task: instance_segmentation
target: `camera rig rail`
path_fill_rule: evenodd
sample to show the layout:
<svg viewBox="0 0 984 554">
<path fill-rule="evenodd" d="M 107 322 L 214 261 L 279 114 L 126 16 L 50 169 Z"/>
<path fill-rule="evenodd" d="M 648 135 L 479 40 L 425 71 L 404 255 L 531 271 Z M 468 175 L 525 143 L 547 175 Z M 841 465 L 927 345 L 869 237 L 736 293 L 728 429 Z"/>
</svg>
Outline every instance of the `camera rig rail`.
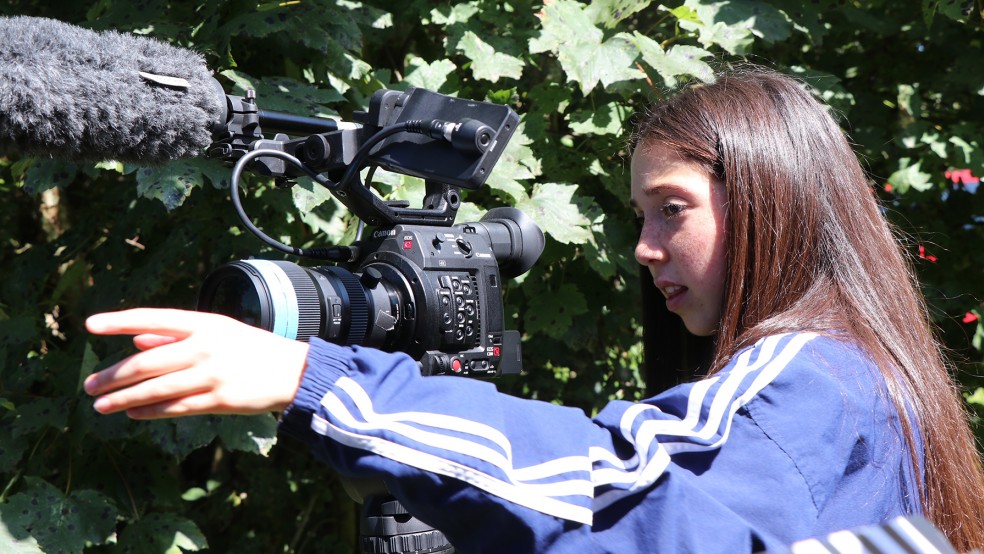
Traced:
<svg viewBox="0 0 984 554">
<path fill-rule="evenodd" d="M 279 179 L 298 177 L 306 173 L 327 174 L 328 179 L 318 180 L 367 225 L 380 226 L 399 224 L 452 225 L 460 202 L 459 188 L 476 189 L 483 185 L 512 135 L 519 121 L 518 116 L 508 106 L 459 99 L 411 86 L 405 91 L 379 90 L 371 98 L 367 112 L 353 113 L 353 123 L 260 110 L 254 93 L 248 90 L 245 97 L 227 96 L 225 123 L 213 131 L 215 141 L 209 149 L 208 155 L 236 162 L 252 151 L 279 151 L 296 158 L 307 168 L 288 165 L 285 158 L 259 157 L 252 162 L 252 171 Z M 391 171 L 423 178 L 427 187 L 423 207 L 414 209 L 399 201 L 384 201 L 360 183 L 358 171 L 366 165 L 374 165 Z M 276 133 L 272 139 L 264 138 L 263 131 Z"/>
</svg>

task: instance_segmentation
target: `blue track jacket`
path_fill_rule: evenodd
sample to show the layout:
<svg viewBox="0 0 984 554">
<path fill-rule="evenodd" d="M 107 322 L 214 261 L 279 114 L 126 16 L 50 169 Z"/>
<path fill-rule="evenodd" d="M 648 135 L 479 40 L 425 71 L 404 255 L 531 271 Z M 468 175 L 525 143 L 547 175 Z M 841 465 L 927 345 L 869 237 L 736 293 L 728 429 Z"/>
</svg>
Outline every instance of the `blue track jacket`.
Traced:
<svg viewBox="0 0 984 554">
<path fill-rule="evenodd" d="M 769 337 L 736 355 L 726 368 L 712 377 L 676 387 L 641 403 L 613 401 L 592 419 L 579 410 L 500 394 L 491 383 L 456 377 L 421 377 L 415 362 L 407 356 L 313 340 L 300 390 L 281 422 L 282 430 L 309 443 L 314 454 L 347 477 L 382 477 L 392 493 L 417 517 L 445 533 L 460 552 L 655 552 L 736 553 L 785 548 L 795 541 L 919 512 L 917 482 L 895 408 L 887 398 L 884 380 L 868 356 L 849 343 L 805 332 Z"/>
</svg>

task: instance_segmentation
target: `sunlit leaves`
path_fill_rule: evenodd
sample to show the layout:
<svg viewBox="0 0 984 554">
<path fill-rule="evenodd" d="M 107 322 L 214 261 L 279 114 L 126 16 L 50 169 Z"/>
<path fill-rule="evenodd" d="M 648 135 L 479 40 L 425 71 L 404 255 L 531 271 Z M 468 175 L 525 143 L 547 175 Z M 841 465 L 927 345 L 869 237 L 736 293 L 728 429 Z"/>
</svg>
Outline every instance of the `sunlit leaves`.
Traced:
<svg viewBox="0 0 984 554">
<path fill-rule="evenodd" d="M 542 30 L 540 36 L 530 40 L 530 53 L 550 52 L 554 54 L 564 70 L 569 80 L 580 83 L 582 92 L 587 93 L 598 85 L 607 86 L 616 82 L 637 79 L 643 76 L 632 64 L 639 52 L 624 33 L 605 39 L 602 31 L 594 26 L 591 16 L 583 10 L 583 5 L 572 0 L 559 0 L 545 6 L 540 15 Z"/>
<path fill-rule="evenodd" d="M 595 0 L 585 10 L 591 18 L 597 23 L 606 28 L 615 28 L 619 23 L 624 21 L 643 10 L 648 8 L 652 5 L 652 0 Z"/>
<path fill-rule="evenodd" d="M 922 160 L 910 164 L 908 159 L 904 159 L 900 161 L 900 169 L 889 176 L 888 180 L 899 194 L 905 194 L 910 188 L 921 191 L 926 190 L 932 187 L 934 182 L 932 176 L 926 173 L 921 170 Z"/>
<path fill-rule="evenodd" d="M 588 241 L 591 236 L 589 228 L 590 222 L 572 199 L 577 189 L 577 185 L 567 185 L 555 183 L 542 183 L 535 186 L 529 199 L 517 202 L 516 207 L 531 217 L 541 228 L 544 232 L 560 242 L 567 244 L 579 244 Z"/>
<path fill-rule="evenodd" d="M 474 78 L 495 82 L 504 77 L 515 79 L 519 79 L 522 74 L 524 64 L 522 60 L 504 53 L 495 51 L 493 47 L 473 32 L 467 31 L 457 45 L 466 57 L 472 60 L 471 69 Z"/>
<path fill-rule="evenodd" d="M 409 69 L 404 82 L 410 85 L 435 91 L 444 90 L 445 85 L 450 79 L 457 80 L 455 73 L 457 66 L 451 61 L 446 59 L 436 60 L 429 63 L 418 57 L 412 55 L 407 65 Z"/>
<path fill-rule="evenodd" d="M 771 43 L 783 40 L 791 35 L 791 26 L 788 19 L 784 14 L 768 3 L 756 0 L 733 0 L 718 2 L 708 2 L 704 0 L 687 0 L 684 5 L 694 10 L 700 23 L 695 23 L 686 19 L 680 20 L 681 28 L 697 31 L 700 42 L 706 47 L 717 45 L 732 54 L 746 54 L 756 37 Z"/>
<path fill-rule="evenodd" d="M 703 60 L 713 56 L 710 52 L 698 47 L 687 45 L 674 45 L 667 51 L 656 41 L 635 31 L 632 36 L 633 41 L 640 52 L 644 63 L 656 70 L 657 74 L 662 78 L 664 85 L 671 87 L 677 85 L 679 76 L 692 76 L 704 82 L 711 82 L 713 78 L 713 69 Z"/>
<path fill-rule="evenodd" d="M 515 201 L 527 198 L 526 186 L 523 182 L 537 177 L 541 171 L 539 161 L 534 156 L 531 146 L 532 142 L 524 133 L 524 125 L 521 124 L 514 134 L 486 183 L 489 187 L 507 194 Z"/>
</svg>

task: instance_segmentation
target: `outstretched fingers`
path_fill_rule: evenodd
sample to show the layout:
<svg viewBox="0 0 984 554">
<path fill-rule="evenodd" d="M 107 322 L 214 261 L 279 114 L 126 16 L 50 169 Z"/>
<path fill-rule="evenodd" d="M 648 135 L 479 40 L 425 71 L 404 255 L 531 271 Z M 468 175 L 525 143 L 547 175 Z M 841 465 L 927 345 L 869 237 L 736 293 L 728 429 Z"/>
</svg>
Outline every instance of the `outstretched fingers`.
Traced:
<svg viewBox="0 0 984 554">
<path fill-rule="evenodd" d="M 197 312 L 173 309 L 138 308 L 124 311 L 102 313 L 91 316 L 86 320 L 86 327 L 91 333 L 103 335 L 143 335 L 148 334 L 171 337 L 182 339 L 214 323 L 217 315 Z"/>
<path fill-rule="evenodd" d="M 215 387 L 214 381 L 208 373 L 204 371 L 193 372 L 183 371 L 176 371 L 141 381 L 125 388 L 113 390 L 97 398 L 93 406 L 98 411 L 104 414 L 134 410 L 145 410 L 156 405 L 171 401 L 178 401 L 188 397 L 212 392 Z"/>
<path fill-rule="evenodd" d="M 201 353 L 186 343 L 179 342 L 144 351 L 129 357 L 120 362 L 87 377 L 84 383 L 84 390 L 91 395 L 97 395 L 139 383 L 168 373 L 179 372 L 195 365 L 201 361 Z"/>
<path fill-rule="evenodd" d="M 133 337 L 133 342 L 135 347 L 142 351 L 144 351 L 161 346 L 173 343 L 181 339 L 173 337 L 147 333 L 147 334 L 138 335 Z"/>
</svg>

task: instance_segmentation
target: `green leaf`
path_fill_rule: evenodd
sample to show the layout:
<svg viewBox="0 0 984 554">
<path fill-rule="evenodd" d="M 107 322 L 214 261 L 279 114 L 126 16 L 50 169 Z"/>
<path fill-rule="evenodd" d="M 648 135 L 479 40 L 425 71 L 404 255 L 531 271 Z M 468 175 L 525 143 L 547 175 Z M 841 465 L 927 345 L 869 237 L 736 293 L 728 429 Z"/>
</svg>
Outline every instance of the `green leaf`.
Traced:
<svg viewBox="0 0 984 554">
<path fill-rule="evenodd" d="M 667 52 L 663 50 L 659 43 L 635 31 L 630 38 L 641 53 L 643 62 L 653 68 L 662 78 L 667 87 L 675 87 L 678 83 L 678 77 L 686 75 L 693 76 L 704 82 L 711 82 L 715 79 L 713 69 L 703 60 L 713 55 L 702 48 L 686 45 L 675 45 Z"/>
<path fill-rule="evenodd" d="M 60 431 L 65 428 L 68 414 L 65 408 L 66 399 L 62 398 L 58 399 L 42 397 L 19 404 L 17 408 L 17 417 L 13 425 L 14 435 L 25 435 L 44 428 L 53 428 Z"/>
<path fill-rule="evenodd" d="M 69 185 L 75 178 L 79 168 L 73 163 L 61 160 L 52 160 L 37 160 L 24 172 L 24 191 L 34 196 L 52 188 L 60 188 Z"/>
<path fill-rule="evenodd" d="M 544 113 L 553 113 L 551 112 L 563 113 L 571 103 L 572 99 L 572 92 L 570 87 L 554 82 L 547 82 L 543 83 L 539 83 L 529 91 L 529 97 L 537 112 Z"/>
<path fill-rule="evenodd" d="M 224 444 L 230 449 L 254 453 L 266 456 L 275 444 L 277 423 L 272 416 L 264 414 L 255 416 L 230 416 L 208 415 L 185 417 L 168 420 L 141 422 L 142 428 L 147 434 L 150 441 L 162 451 L 179 459 L 183 459 L 195 450 L 208 445 L 217 438 L 221 438 Z"/>
<path fill-rule="evenodd" d="M 679 20 L 685 21 L 696 24 L 701 24 L 701 21 L 695 9 L 689 6 L 680 6 L 668 11 Z"/>
<path fill-rule="evenodd" d="M 813 93 L 818 96 L 833 109 L 841 114 L 847 114 L 856 103 L 854 95 L 845 88 L 840 78 L 832 74 L 818 71 L 800 66 L 794 66 L 789 69 L 790 73 L 806 83 Z"/>
<path fill-rule="evenodd" d="M 922 0 L 922 12 L 924 21 L 927 27 L 931 27 L 933 22 L 934 17 L 939 8 L 940 0 Z"/>
<path fill-rule="evenodd" d="M 570 124 L 571 130 L 578 134 L 585 135 L 617 135 L 623 131 L 625 124 L 623 111 L 622 107 L 614 103 L 610 103 L 596 110 L 575 112 L 570 118 Z"/>
<path fill-rule="evenodd" d="M 605 88 L 617 82 L 634 80 L 643 78 L 644 74 L 632 65 L 638 55 L 637 50 L 627 34 L 621 33 L 600 44 L 588 42 L 575 43 L 563 49 L 556 54 L 569 79 L 580 83 L 582 92 L 586 94 L 599 83 Z"/>
<path fill-rule="evenodd" d="M 457 24 L 467 23 L 475 14 L 479 13 L 479 7 L 472 2 L 462 2 L 449 6 L 443 6 L 432 9 L 430 13 L 431 23 L 446 26 L 451 26 Z"/>
<path fill-rule="evenodd" d="M 221 189 L 229 189 L 231 178 L 232 169 L 217 159 L 199 157 L 186 160 L 188 167 L 197 170 L 203 177 L 208 179 L 212 184 L 214 188 Z"/>
<path fill-rule="evenodd" d="M 219 416 L 195 416 L 161 420 L 138 422 L 138 429 L 145 433 L 150 442 L 163 452 L 177 459 L 182 459 L 195 450 L 211 443 L 217 435 L 217 431 L 214 427 Z"/>
<path fill-rule="evenodd" d="M 782 12 L 790 21 L 794 29 L 798 32 L 805 34 L 812 43 L 817 46 L 821 45 L 824 39 L 830 32 L 829 24 L 825 20 L 831 9 L 819 2 L 804 2 L 800 0 L 773 0 L 769 3 Z"/>
<path fill-rule="evenodd" d="M 958 165 L 975 169 L 975 174 L 981 174 L 980 168 L 984 168 L 984 149 L 980 145 L 980 137 L 975 137 L 969 140 L 958 136 L 950 136 L 948 142 L 956 147 L 953 151 L 954 165 Z"/>
<path fill-rule="evenodd" d="M 118 547 L 123 552 L 143 553 L 180 554 L 187 551 L 198 551 L 208 548 L 208 541 L 194 522 L 178 515 L 169 513 L 152 513 L 142 517 L 137 521 L 129 525 L 120 533 Z"/>
<path fill-rule="evenodd" d="M 911 188 L 921 192 L 930 189 L 933 185 L 931 176 L 921 170 L 921 160 L 913 164 L 909 165 L 910 159 L 904 158 L 899 161 L 900 168 L 888 177 L 888 182 L 893 185 L 893 190 L 899 194 L 904 194 Z"/>
<path fill-rule="evenodd" d="M 978 387 L 973 394 L 965 394 L 966 401 L 971 404 L 978 405 L 984 407 L 984 387 Z"/>
<path fill-rule="evenodd" d="M 337 243 L 345 233 L 347 225 L 343 218 L 348 211 L 330 193 L 325 187 L 306 177 L 299 180 L 292 188 L 293 201 L 302 222 L 315 232 L 320 234 L 319 240 L 322 245 L 326 242 Z"/>
<path fill-rule="evenodd" d="M 308 178 L 300 179 L 291 189 L 294 206 L 302 213 L 310 212 L 327 202 L 330 202 L 333 197 L 329 190 L 325 187 Z"/>
<path fill-rule="evenodd" d="M 980 351 L 984 350 L 984 321 L 978 319 L 974 335 L 972 338 L 971 343 L 974 349 Z"/>
<path fill-rule="evenodd" d="M 555 338 L 563 338 L 573 323 L 575 317 L 587 312 L 587 303 L 582 293 L 573 284 L 563 284 L 559 289 L 546 294 L 537 295 L 529 300 L 529 311 L 525 319 L 527 333 L 532 335 L 540 333 Z"/>
<path fill-rule="evenodd" d="M 530 41 L 530 53 L 551 52 L 555 54 L 569 80 L 579 82 L 583 93 L 587 93 L 600 83 L 604 88 L 621 81 L 629 81 L 641 78 L 645 75 L 632 65 L 638 55 L 637 49 L 625 33 L 620 33 L 606 40 L 602 31 L 593 25 L 590 15 L 585 12 L 582 5 L 571 0 L 559 0 L 546 6 L 540 14 L 542 29 L 540 35 Z"/>
<path fill-rule="evenodd" d="M 717 44 L 731 54 L 746 55 L 756 36 L 770 43 L 787 39 L 791 33 L 791 24 L 786 15 L 767 3 L 757 0 L 729 0 L 718 2 L 706 2 L 706 0 L 686 0 L 684 6 L 691 8 L 697 13 L 700 23 L 687 20 L 680 20 L 680 28 L 698 32 L 700 43 L 706 47 Z"/>
<path fill-rule="evenodd" d="M 0 475 L 12 471 L 28 451 L 30 447 L 30 443 L 27 437 L 14 432 L 14 428 L 9 418 L 6 420 L 0 419 Z"/>
<path fill-rule="evenodd" d="M 204 498 L 208 496 L 208 492 L 206 490 L 199 487 L 193 487 L 185 491 L 181 496 L 182 500 L 186 501 L 191 502 Z"/>
<path fill-rule="evenodd" d="M 267 456 L 277 441 L 277 433 L 278 423 L 276 418 L 269 414 L 262 414 L 253 416 L 222 416 L 218 424 L 218 435 L 226 447 L 232 450 L 247 452 Z"/>
<path fill-rule="evenodd" d="M 941 14 L 953 20 L 960 22 L 968 22 L 968 16 L 965 12 L 963 6 L 967 3 L 955 0 L 923 0 L 922 4 L 923 18 L 927 27 L 931 27 L 936 14 Z"/>
<path fill-rule="evenodd" d="M 480 220 L 487 211 L 481 208 L 477 205 L 471 202 L 462 202 L 457 213 L 456 221 L 461 222 L 476 222 Z"/>
<path fill-rule="evenodd" d="M 254 11 L 248 11 L 228 21 L 224 26 L 224 31 L 231 35 L 244 34 L 258 38 L 279 34 L 286 34 L 294 41 L 324 55 L 333 54 L 337 55 L 344 51 L 357 51 L 362 42 L 362 33 L 358 23 L 360 19 L 371 24 L 375 29 L 390 26 L 391 21 L 382 11 L 373 9 L 362 17 L 352 8 L 363 9 L 359 3 L 312 1 L 307 2 L 280 2 L 263 5 Z"/>
<path fill-rule="evenodd" d="M 45 480 L 27 476 L 25 490 L 12 496 L 5 504 L 0 504 L 0 518 L 8 533 L 23 541 L 32 537 L 45 552 L 81 553 L 86 544 L 104 544 L 111 536 L 115 527 L 117 511 L 112 502 L 102 494 L 91 490 L 76 491 L 67 497 Z"/>
<path fill-rule="evenodd" d="M 918 92 L 917 86 L 908 84 L 898 84 L 897 105 L 906 113 L 914 118 L 920 118 L 922 115 L 921 98 Z"/>
<path fill-rule="evenodd" d="M 541 12 L 537 14 L 541 21 L 541 32 L 538 36 L 530 40 L 529 47 L 530 53 L 559 52 L 574 41 L 584 43 L 601 44 L 603 37 L 603 32 L 594 25 L 590 16 L 585 12 L 582 4 L 574 0 L 557 0 L 552 3 L 546 4 Z"/>
<path fill-rule="evenodd" d="M 0 344 L 6 344 L 15 345 L 24 343 L 33 340 L 38 333 L 43 321 L 42 317 L 22 316 L 0 319 Z"/>
<path fill-rule="evenodd" d="M 409 85 L 435 91 L 441 90 L 449 80 L 449 77 L 453 75 L 457 68 L 455 64 L 449 60 L 443 59 L 428 63 L 420 57 L 412 56 L 408 63 L 409 70 L 404 80 Z"/>
<path fill-rule="evenodd" d="M 582 244 L 591 239 L 590 220 L 580 210 L 577 204 L 572 200 L 578 185 L 567 185 L 555 183 L 543 183 L 535 186 L 531 196 L 528 200 L 516 202 L 516 207 L 532 218 L 545 233 L 562 243 L 569 244 Z"/>
<path fill-rule="evenodd" d="M 512 56 L 497 51 L 471 31 L 467 31 L 459 42 L 457 47 L 472 61 L 471 70 L 475 79 L 497 82 L 502 77 L 517 79 L 521 77 L 525 65 L 523 61 Z"/>
<path fill-rule="evenodd" d="M 83 356 L 79 368 L 79 377 L 76 389 L 77 394 L 81 394 L 84 381 L 93 371 L 99 365 L 99 360 L 94 351 L 90 342 L 86 340 Z"/>
<path fill-rule="evenodd" d="M 220 73 L 235 83 L 233 94 L 244 95 L 246 90 L 256 90 L 257 106 L 265 110 L 277 111 L 304 116 L 331 118 L 337 117 L 337 111 L 327 106 L 345 99 L 340 93 L 333 89 L 320 88 L 314 85 L 283 77 L 255 78 L 241 71 L 227 70 Z"/>
<path fill-rule="evenodd" d="M 540 161 L 536 159 L 532 150 L 529 145 L 533 143 L 525 134 L 524 125 L 521 123 L 514 133 L 506 148 L 503 152 L 486 183 L 492 189 L 504 192 L 510 196 L 517 202 L 528 200 L 526 188 L 521 182 L 537 177 L 540 173 Z"/>
<path fill-rule="evenodd" d="M 643 10 L 652 4 L 652 0 L 594 0 L 585 8 L 585 12 L 595 23 L 600 24 L 609 29 L 616 27 L 618 23 Z"/>
<path fill-rule="evenodd" d="M 195 165 L 188 160 L 177 160 L 158 167 L 144 167 L 136 170 L 137 192 L 140 196 L 161 201 L 169 212 L 183 204 L 194 188 L 202 184 L 203 178 L 201 171 Z"/>
<path fill-rule="evenodd" d="M 632 252 L 625 249 L 624 245 L 633 243 L 637 235 L 636 227 L 632 222 L 600 215 L 593 220 L 591 229 L 593 234 L 592 240 L 585 244 L 585 257 L 592 269 L 605 279 L 615 278 L 619 273 L 630 275 L 637 270 L 638 264 L 632 256 Z"/>
</svg>

